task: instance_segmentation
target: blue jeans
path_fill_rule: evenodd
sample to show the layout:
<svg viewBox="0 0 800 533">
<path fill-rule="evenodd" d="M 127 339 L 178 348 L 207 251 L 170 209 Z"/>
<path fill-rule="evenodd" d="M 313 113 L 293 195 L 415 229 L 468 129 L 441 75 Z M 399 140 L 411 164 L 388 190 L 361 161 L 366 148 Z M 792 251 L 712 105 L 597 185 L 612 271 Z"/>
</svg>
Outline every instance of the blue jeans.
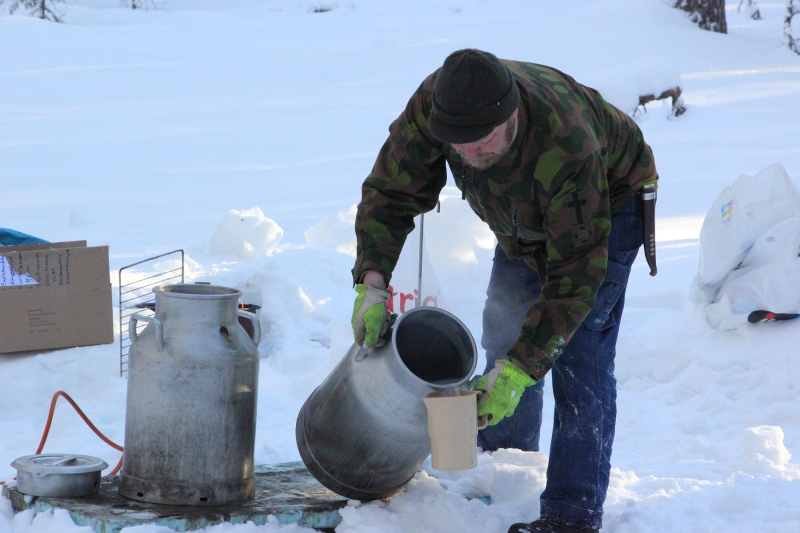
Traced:
<svg viewBox="0 0 800 533">
<path fill-rule="evenodd" d="M 47 243 L 48 241 L 43 240 L 36 237 L 13 230 L 5 228 L 0 228 L 0 246 L 22 245 Z"/>
<path fill-rule="evenodd" d="M 615 348 L 624 304 L 625 289 L 632 264 L 642 243 L 642 222 L 639 195 L 623 205 L 612 217 L 607 275 L 599 290 L 595 305 L 552 369 L 555 411 L 546 487 L 540 498 L 541 517 L 579 528 L 600 528 L 602 524 L 602 509 L 608 486 L 616 413 L 616 381 L 614 375 Z M 517 338 L 528 309 L 538 297 L 541 287 L 538 275 L 520 259 L 510 261 L 498 245 L 496 251 L 484 310 L 482 345 L 486 351 L 487 372 L 494 366 L 495 358 L 504 357 Z M 542 414 L 543 380 L 525 391 L 513 416 L 479 432 L 478 443 L 487 452 L 500 448 L 516 448 L 527 451 L 538 451 Z"/>
</svg>

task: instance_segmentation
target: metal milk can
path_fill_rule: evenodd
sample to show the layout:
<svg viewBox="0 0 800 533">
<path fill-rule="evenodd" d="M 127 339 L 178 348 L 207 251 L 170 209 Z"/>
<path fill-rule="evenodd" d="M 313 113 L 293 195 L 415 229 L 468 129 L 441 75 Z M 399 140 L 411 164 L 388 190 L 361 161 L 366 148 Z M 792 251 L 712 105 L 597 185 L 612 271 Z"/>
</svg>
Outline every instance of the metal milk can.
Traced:
<svg viewBox="0 0 800 533">
<path fill-rule="evenodd" d="M 371 350 L 354 345 L 325 380 L 309 397 L 300 411 L 296 426 L 296 438 L 301 457 L 310 472 L 326 487 L 350 499 L 368 500 L 388 497 L 401 489 L 415 474 L 431 450 L 428 432 L 428 414 L 422 398 L 433 392 L 457 387 L 469 381 L 477 362 L 476 345 L 467 327 L 452 314 L 437 308 L 421 307 L 405 313 L 395 322 L 390 339 L 383 347 Z"/>
<path fill-rule="evenodd" d="M 133 343 L 129 353 L 127 404 L 123 466 L 120 473 L 120 495 L 145 502 L 181 505 L 215 505 L 246 501 L 254 496 L 254 448 L 259 357 L 257 345 L 261 335 L 258 317 L 238 308 L 241 291 L 220 286 L 179 284 L 155 287 L 156 315 L 152 317 L 136 314 L 130 317 L 129 331 Z M 237 321 L 239 315 L 250 318 L 254 329 L 252 339 Z M 138 336 L 135 331 L 138 320 L 150 323 Z"/>
</svg>

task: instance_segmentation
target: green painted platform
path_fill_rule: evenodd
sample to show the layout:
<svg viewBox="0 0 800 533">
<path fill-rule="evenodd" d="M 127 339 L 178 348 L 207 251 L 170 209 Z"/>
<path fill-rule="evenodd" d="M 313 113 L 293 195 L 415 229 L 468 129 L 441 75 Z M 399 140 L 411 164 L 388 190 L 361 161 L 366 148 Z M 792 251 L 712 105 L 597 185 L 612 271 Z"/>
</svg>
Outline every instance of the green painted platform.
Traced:
<svg viewBox="0 0 800 533">
<path fill-rule="evenodd" d="M 119 480 L 118 476 L 109 476 L 102 479 L 100 491 L 96 495 L 80 498 L 54 498 L 26 496 L 15 489 L 3 487 L 3 495 L 10 499 L 15 512 L 33 508 L 35 513 L 57 509 L 65 509 L 78 526 L 89 526 L 97 533 L 117 533 L 125 527 L 147 524 L 154 524 L 166 526 L 178 532 L 190 531 L 225 522 L 240 524 L 252 522 L 259 526 L 267 523 L 268 517 L 273 515 L 280 524 L 296 524 L 331 533 L 341 520 L 338 510 L 347 505 L 347 499 L 330 491 L 317 482 L 300 461 L 278 465 L 257 467 L 255 498 L 249 502 L 232 505 L 196 507 L 164 505 L 139 502 L 122 497 L 117 492 Z"/>
<path fill-rule="evenodd" d="M 256 479 L 255 498 L 248 502 L 232 505 L 195 507 L 166 505 L 138 502 L 118 495 L 119 476 L 108 476 L 102 479 L 99 494 L 81 498 L 53 498 L 26 496 L 15 489 L 3 486 L 3 495 L 11 501 L 15 512 L 31 509 L 36 513 L 60 509 L 66 510 L 77 525 L 91 527 L 95 533 L 117 533 L 126 527 L 147 524 L 163 525 L 177 532 L 186 532 L 226 522 L 236 524 L 252 523 L 263 526 L 271 515 L 281 524 L 296 524 L 329 533 L 342 521 L 338 510 L 347 505 L 347 499 L 330 491 L 316 481 L 301 461 L 282 464 L 256 467 Z M 460 494 L 467 500 L 477 499 L 487 504 L 491 503 L 489 496 L 476 494 Z"/>
</svg>

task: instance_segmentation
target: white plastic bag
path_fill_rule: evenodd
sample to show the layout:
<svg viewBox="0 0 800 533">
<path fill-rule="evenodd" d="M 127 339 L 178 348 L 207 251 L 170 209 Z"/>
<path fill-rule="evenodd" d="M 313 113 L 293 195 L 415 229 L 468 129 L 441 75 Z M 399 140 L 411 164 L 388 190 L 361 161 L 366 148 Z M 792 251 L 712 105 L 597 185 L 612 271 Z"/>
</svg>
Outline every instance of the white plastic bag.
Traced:
<svg viewBox="0 0 800 533">
<path fill-rule="evenodd" d="M 420 220 L 418 216 L 415 220 L 417 226 L 407 238 L 393 273 L 388 289 L 392 292 L 392 296 L 388 303 L 389 310 L 400 315 L 416 307 L 434 307 L 447 309 L 446 301 L 439 281 L 429 258 L 425 238 L 423 242 L 422 282 L 422 298 L 419 294 L 419 248 Z M 428 237 L 427 228 L 424 237 Z"/>
<path fill-rule="evenodd" d="M 785 221 L 769 229 L 760 236 L 747 254 L 740 267 L 729 274 L 725 279 L 717 295 L 715 302 L 707 307 L 707 319 L 712 326 L 721 329 L 730 329 L 748 321 L 747 317 L 752 311 L 763 310 L 779 313 L 800 313 L 800 218 L 796 217 Z"/>
<path fill-rule="evenodd" d="M 700 265 L 696 284 L 707 294 L 709 301 L 713 300 L 724 278 L 741 263 L 751 246 L 764 231 L 792 217 L 800 216 L 800 193 L 781 164 L 774 164 L 755 176 L 741 175 L 731 186 L 724 189 L 712 206 L 704 221 L 700 236 Z"/>
</svg>

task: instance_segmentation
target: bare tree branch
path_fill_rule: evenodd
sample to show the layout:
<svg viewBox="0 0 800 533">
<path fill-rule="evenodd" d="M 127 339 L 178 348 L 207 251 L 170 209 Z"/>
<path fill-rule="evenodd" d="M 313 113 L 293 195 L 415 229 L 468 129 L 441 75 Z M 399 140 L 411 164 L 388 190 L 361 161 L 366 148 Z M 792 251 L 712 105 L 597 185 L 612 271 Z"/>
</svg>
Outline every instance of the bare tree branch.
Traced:
<svg viewBox="0 0 800 533">
<path fill-rule="evenodd" d="M 658 97 L 653 94 L 645 95 L 641 95 L 639 98 L 639 104 L 633 114 L 635 116 L 640 106 L 645 113 L 646 111 L 646 104 L 651 102 L 670 98 L 672 107 L 672 116 L 678 117 L 685 113 L 686 109 L 681 98 L 682 90 L 679 86 L 677 86 L 662 92 Z"/>
<path fill-rule="evenodd" d="M 740 0 L 740 4 L 737 8 L 737 12 L 741 12 L 743 6 L 747 7 L 751 18 L 754 20 L 761 20 L 762 18 L 760 11 L 757 4 L 754 0 Z M 746 6 L 744 5 L 746 1 Z"/>
</svg>

